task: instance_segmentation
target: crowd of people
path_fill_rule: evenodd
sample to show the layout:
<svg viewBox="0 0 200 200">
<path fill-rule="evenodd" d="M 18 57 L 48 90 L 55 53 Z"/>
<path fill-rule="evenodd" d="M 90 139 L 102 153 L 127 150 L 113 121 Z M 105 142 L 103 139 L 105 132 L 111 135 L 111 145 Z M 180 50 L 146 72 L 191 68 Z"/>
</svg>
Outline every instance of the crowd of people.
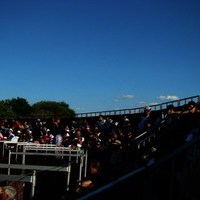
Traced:
<svg viewBox="0 0 200 200">
<path fill-rule="evenodd" d="M 84 180 L 74 191 L 78 196 L 85 192 L 98 187 L 103 184 L 110 181 L 128 171 L 134 169 L 138 164 L 143 164 L 150 160 L 149 156 L 166 153 L 169 149 L 173 148 L 182 143 L 190 141 L 199 133 L 200 125 L 200 111 L 197 104 L 193 101 L 189 101 L 184 110 L 176 108 L 171 104 L 167 106 L 166 110 L 162 111 L 152 111 L 151 107 L 146 107 L 143 111 L 134 122 L 131 116 L 125 115 L 118 117 L 117 121 L 108 116 L 99 115 L 98 119 L 95 122 L 88 119 L 65 120 L 65 121 L 59 119 L 45 120 L 40 119 L 32 120 L 23 120 L 15 119 L 9 120 L 3 118 L 0 122 L 0 141 L 7 141 L 28 142 L 42 144 L 54 144 L 57 146 L 88 149 L 88 156 L 90 178 L 88 180 Z M 157 134 L 156 139 L 151 146 L 150 151 L 144 148 L 141 155 L 137 161 L 135 156 L 136 150 L 136 142 L 135 138 L 143 134 L 144 134 L 143 138 L 153 133 L 153 134 Z M 109 177 L 108 179 L 107 173 L 109 173 Z M 101 182 L 102 184 L 97 184 Z"/>
</svg>

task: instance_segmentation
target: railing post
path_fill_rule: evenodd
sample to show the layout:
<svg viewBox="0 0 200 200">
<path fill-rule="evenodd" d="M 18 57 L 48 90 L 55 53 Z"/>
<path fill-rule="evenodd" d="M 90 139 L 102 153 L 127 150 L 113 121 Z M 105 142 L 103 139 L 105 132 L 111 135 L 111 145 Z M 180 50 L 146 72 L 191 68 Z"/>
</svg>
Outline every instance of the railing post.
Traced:
<svg viewBox="0 0 200 200">
<path fill-rule="evenodd" d="M 87 164 L 88 154 L 88 150 L 86 148 L 85 155 L 85 163 L 84 176 L 85 178 L 87 175 Z"/>
<path fill-rule="evenodd" d="M 11 163 L 11 150 L 9 148 L 9 153 L 8 162 L 9 166 Z M 10 165 L 8 168 L 8 175 L 10 175 Z"/>
<path fill-rule="evenodd" d="M 32 182 L 31 195 L 31 199 L 34 197 L 35 193 L 36 179 L 36 170 L 34 170 L 33 173 L 32 178 Z"/>
<path fill-rule="evenodd" d="M 67 169 L 67 191 L 69 191 L 70 178 L 71 174 L 71 162 L 69 162 Z"/>
</svg>

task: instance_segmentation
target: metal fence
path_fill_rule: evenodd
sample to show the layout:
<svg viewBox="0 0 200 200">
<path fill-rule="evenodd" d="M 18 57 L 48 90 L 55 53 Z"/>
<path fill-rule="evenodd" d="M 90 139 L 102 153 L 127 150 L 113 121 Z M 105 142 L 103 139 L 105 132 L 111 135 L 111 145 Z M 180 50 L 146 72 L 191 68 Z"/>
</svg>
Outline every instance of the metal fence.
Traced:
<svg viewBox="0 0 200 200">
<path fill-rule="evenodd" d="M 92 117 L 96 117 L 100 115 L 100 114 L 102 115 L 109 116 L 122 115 L 135 114 L 143 112 L 144 108 L 145 107 L 137 107 L 139 108 L 124 109 L 116 110 L 102 111 L 96 112 L 78 113 L 76 114 L 76 118 Z M 200 95 L 195 95 L 197 96 L 193 96 L 176 100 L 153 105 L 150 105 L 151 109 L 156 111 L 157 110 L 161 110 L 166 109 L 169 104 L 173 104 L 176 107 L 184 106 L 186 104 L 190 101 L 200 102 Z"/>
</svg>

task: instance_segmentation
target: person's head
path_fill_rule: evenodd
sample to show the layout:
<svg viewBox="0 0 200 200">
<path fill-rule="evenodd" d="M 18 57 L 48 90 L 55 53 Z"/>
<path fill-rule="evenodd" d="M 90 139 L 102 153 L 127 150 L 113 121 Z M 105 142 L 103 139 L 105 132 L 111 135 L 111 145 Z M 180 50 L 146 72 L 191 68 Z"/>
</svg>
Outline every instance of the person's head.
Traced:
<svg viewBox="0 0 200 200">
<path fill-rule="evenodd" d="M 151 111 L 151 107 L 148 106 L 144 108 L 144 113 L 147 115 L 149 115 Z"/>
<path fill-rule="evenodd" d="M 169 114 L 173 112 L 174 110 L 174 105 L 171 104 L 167 106 L 167 114 Z"/>
<path fill-rule="evenodd" d="M 13 200 L 15 197 L 17 193 L 14 187 L 10 186 L 3 186 L 5 187 L 0 187 L 0 199 L 5 200 Z"/>
<path fill-rule="evenodd" d="M 96 160 L 92 160 L 90 164 L 90 170 L 91 174 L 94 174 L 99 172 L 100 170 L 100 161 Z"/>
<path fill-rule="evenodd" d="M 195 112 L 197 107 L 195 102 L 194 101 L 190 101 L 189 103 L 188 101 L 188 108 L 189 112 L 193 113 L 194 112 Z"/>
</svg>

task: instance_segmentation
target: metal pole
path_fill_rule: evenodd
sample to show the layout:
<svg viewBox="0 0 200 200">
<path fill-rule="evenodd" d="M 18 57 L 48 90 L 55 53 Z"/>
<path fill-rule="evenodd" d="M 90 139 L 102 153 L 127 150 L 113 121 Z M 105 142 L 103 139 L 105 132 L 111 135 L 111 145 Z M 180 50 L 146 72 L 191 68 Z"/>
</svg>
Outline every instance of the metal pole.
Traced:
<svg viewBox="0 0 200 200">
<path fill-rule="evenodd" d="M 11 158 L 11 150 L 9 148 L 9 155 L 8 162 L 9 166 L 8 169 L 8 175 L 10 175 L 10 170 Z"/>
<path fill-rule="evenodd" d="M 87 175 L 87 162 L 88 154 L 88 150 L 86 150 L 85 155 L 85 163 L 84 176 L 85 178 Z"/>
<path fill-rule="evenodd" d="M 69 164 L 67 168 L 67 173 L 68 171 L 67 176 L 67 191 L 69 191 L 70 178 L 71 174 L 71 162 L 69 162 Z"/>
<path fill-rule="evenodd" d="M 23 149 L 22 164 L 25 165 L 25 155 L 26 149 L 25 151 L 26 147 L 26 145 Z"/>
<path fill-rule="evenodd" d="M 32 180 L 32 184 L 31 195 L 31 199 L 34 197 L 35 193 L 36 179 L 36 170 L 33 171 Z"/>
<path fill-rule="evenodd" d="M 79 180 L 78 180 L 80 184 L 81 182 L 82 174 L 83 160 L 83 156 L 80 157 L 80 162 L 79 175 Z"/>
</svg>

